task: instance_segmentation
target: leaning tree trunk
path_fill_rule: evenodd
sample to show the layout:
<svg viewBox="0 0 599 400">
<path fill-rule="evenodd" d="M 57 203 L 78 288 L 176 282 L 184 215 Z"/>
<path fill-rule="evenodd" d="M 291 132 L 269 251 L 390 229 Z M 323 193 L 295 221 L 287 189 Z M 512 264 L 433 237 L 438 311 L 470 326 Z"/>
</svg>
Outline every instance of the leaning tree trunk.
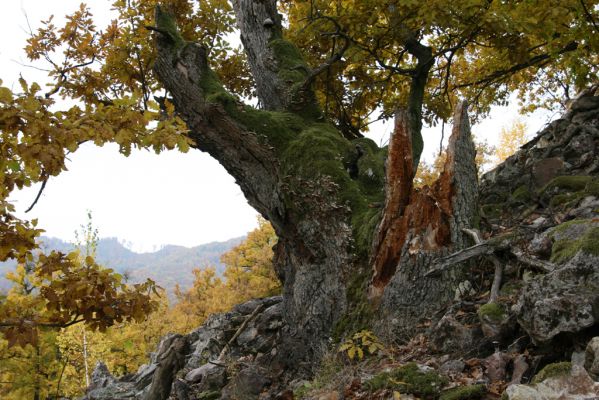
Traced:
<svg viewBox="0 0 599 400">
<path fill-rule="evenodd" d="M 350 303 L 364 302 L 368 276 L 361 284 L 353 278 L 361 271 L 370 271 L 370 261 L 376 266 L 372 286 L 377 298 L 384 298 L 388 284 L 398 275 L 418 276 L 420 272 L 397 266 L 412 252 L 410 237 L 433 240 L 435 248 L 460 242 L 459 228 L 471 210 L 467 209 L 468 198 L 455 183 L 456 179 L 476 179 L 469 167 L 465 173 L 452 160 L 469 160 L 472 155 L 466 124 L 457 123 L 461 130 L 452 143 L 454 156 L 450 156 L 444 176 L 430 193 L 414 191 L 411 183 L 414 173 L 412 147 L 404 143 L 420 132 L 410 132 L 406 120 L 398 117 L 398 127 L 390 148 L 387 172 L 388 188 L 385 201 L 385 151 L 368 139 L 349 141 L 329 123 L 324 122 L 310 85 L 311 72 L 296 47 L 283 38 L 281 24 L 274 0 L 234 0 L 233 5 L 253 76 L 262 110 L 246 106 L 225 90 L 210 67 L 208 50 L 200 44 L 185 42 L 176 29 L 173 18 L 158 7 L 155 25 L 157 53 L 154 69 L 159 79 L 171 94 L 177 112 L 186 122 L 195 147 L 212 154 L 236 180 L 251 205 L 272 224 L 279 238 L 275 251 L 275 268 L 284 285 L 284 307 L 288 330 L 285 334 L 284 359 L 296 368 L 302 359 L 316 360 L 328 343 L 333 327 L 342 325 Z M 430 215 L 421 215 L 417 227 L 405 226 L 405 220 L 420 205 L 426 205 Z M 466 121 L 465 106 L 457 118 Z M 433 238 L 422 232 L 437 231 Z M 387 201 L 384 211 L 377 205 Z M 419 244 L 419 249 L 428 249 L 425 244 Z M 382 213 L 383 219 L 374 235 Z"/>
<path fill-rule="evenodd" d="M 354 262 L 352 248 L 351 211 L 340 194 L 344 180 L 350 181 L 340 158 L 349 145 L 330 125 L 319 122 L 318 108 L 309 89 L 299 85 L 307 76 L 308 70 L 296 48 L 282 38 L 280 23 L 273 1 L 257 2 L 242 0 L 234 2 L 244 43 L 255 48 L 248 52 L 253 74 L 258 81 L 258 94 L 263 105 L 276 112 L 255 109 L 244 105 L 224 89 L 208 65 L 208 51 L 200 44 L 185 42 L 174 27 L 173 19 L 158 7 L 156 16 L 157 48 L 158 53 L 154 68 L 160 80 L 171 94 L 178 114 L 185 120 L 195 147 L 212 154 L 236 180 L 250 204 L 272 224 L 279 238 L 275 251 L 275 263 L 278 274 L 284 284 L 284 307 L 289 329 L 285 336 L 289 343 L 285 360 L 297 366 L 302 358 L 313 359 L 328 340 L 331 328 L 346 309 L 345 281 Z M 319 146 L 323 148 L 317 155 L 310 152 Z"/>
</svg>

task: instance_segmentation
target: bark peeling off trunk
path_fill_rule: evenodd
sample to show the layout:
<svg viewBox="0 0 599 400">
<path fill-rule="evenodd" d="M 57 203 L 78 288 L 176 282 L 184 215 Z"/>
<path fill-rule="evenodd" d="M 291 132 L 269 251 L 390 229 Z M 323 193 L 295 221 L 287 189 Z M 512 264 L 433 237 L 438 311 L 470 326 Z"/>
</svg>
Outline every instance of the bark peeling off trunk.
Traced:
<svg viewBox="0 0 599 400">
<path fill-rule="evenodd" d="M 396 117 L 396 126 L 390 141 L 387 168 L 387 190 L 383 215 L 374 240 L 371 263 L 373 267 L 373 275 L 370 291 L 370 297 L 375 300 L 381 297 L 385 288 L 396 273 L 398 267 L 402 268 L 405 262 L 410 262 L 407 258 L 423 252 L 435 252 L 451 246 L 460 248 L 464 245 L 462 229 L 471 227 L 477 208 L 477 178 L 474 146 L 472 142 L 465 103 L 460 103 L 454 115 L 454 126 L 449 142 L 447 158 L 443 172 L 433 186 L 420 189 L 413 188 L 412 181 L 414 176 L 410 126 L 408 114 L 400 111 Z"/>
</svg>

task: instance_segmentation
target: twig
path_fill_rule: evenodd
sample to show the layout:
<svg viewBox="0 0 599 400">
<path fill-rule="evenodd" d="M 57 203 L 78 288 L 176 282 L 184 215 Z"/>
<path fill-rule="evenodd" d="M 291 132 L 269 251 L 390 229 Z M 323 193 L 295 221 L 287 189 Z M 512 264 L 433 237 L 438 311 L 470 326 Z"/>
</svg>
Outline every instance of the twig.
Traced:
<svg viewBox="0 0 599 400">
<path fill-rule="evenodd" d="M 492 303 L 496 301 L 499 296 L 499 292 L 501 285 L 503 273 L 503 266 L 499 259 L 493 254 L 487 254 L 488 257 L 495 267 L 493 283 L 492 284 L 488 303 Z M 481 244 L 483 242 L 477 229 L 471 229 L 463 228 L 462 231 L 467 234 L 473 239 L 476 244 Z"/>
<path fill-rule="evenodd" d="M 42 184 L 38 193 L 32 204 L 30 206 L 25 212 L 26 213 L 30 212 L 34 207 L 37 203 L 41 196 L 41 195 L 45 188 L 48 180 L 48 178 L 45 178 L 42 182 Z"/>
<path fill-rule="evenodd" d="M 494 246 L 487 241 L 464 249 L 445 257 L 439 259 L 428 272 L 425 273 L 425 276 L 429 276 L 434 275 L 454 265 L 468 260 L 475 257 L 492 254 L 495 250 Z"/>
<path fill-rule="evenodd" d="M 511 252 L 517 259 L 520 262 L 536 269 L 538 269 L 543 272 L 548 273 L 554 271 L 556 267 L 553 263 L 546 261 L 537 259 L 533 257 L 528 256 L 518 249 L 511 250 Z"/>
<path fill-rule="evenodd" d="M 598 34 L 599 32 L 599 27 L 598 25 L 586 4 L 585 4 L 584 0 L 580 0 L 580 2 L 581 4 L 586 17 L 592 24 L 597 32 Z"/>
<path fill-rule="evenodd" d="M 223 348 L 218 357 L 216 361 L 218 362 L 222 362 L 231 345 L 239 336 L 243 332 L 247 326 L 258 314 L 265 306 L 261 303 L 246 319 L 239 328 L 233 336 Z"/>
</svg>

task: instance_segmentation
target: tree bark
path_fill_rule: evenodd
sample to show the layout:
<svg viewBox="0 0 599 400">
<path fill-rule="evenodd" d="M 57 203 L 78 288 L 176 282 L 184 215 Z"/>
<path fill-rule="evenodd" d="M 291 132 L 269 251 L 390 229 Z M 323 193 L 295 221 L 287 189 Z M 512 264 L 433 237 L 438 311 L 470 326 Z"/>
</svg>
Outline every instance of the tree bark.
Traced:
<svg viewBox="0 0 599 400">
<path fill-rule="evenodd" d="M 310 77 L 310 69 L 295 46 L 283 39 L 281 22 L 282 18 L 277 11 L 276 0 L 264 0 L 260 1 L 246 0 L 234 0 L 232 4 L 235 12 L 237 25 L 240 31 L 240 35 L 256 85 L 257 96 L 263 108 L 267 110 L 278 111 L 286 110 L 304 114 L 310 114 L 314 117 L 320 116 L 320 111 L 314 96 L 311 86 L 303 84 Z"/>
</svg>

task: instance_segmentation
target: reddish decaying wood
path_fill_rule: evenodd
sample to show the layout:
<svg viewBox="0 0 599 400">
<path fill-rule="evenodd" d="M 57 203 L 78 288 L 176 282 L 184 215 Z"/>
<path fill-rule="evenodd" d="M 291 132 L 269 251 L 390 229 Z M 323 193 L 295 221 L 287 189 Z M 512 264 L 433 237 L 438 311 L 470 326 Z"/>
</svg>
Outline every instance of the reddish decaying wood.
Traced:
<svg viewBox="0 0 599 400">
<path fill-rule="evenodd" d="M 460 175 L 461 163 L 474 163 L 473 157 L 460 157 L 460 141 L 471 142 L 465 104 L 461 103 L 457 108 L 454 117 L 454 125 L 448 147 L 446 160 L 443 171 L 432 187 L 414 188 L 412 183 L 415 173 L 412 166 L 412 155 L 411 136 L 407 112 L 399 111 L 396 115 L 395 129 L 390 140 L 386 174 L 386 198 L 381 220 L 374 238 L 371 262 L 373 269 L 370 296 L 375 299 L 379 297 L 394 274 L 404 251 L 413 254 L 420 251 L 432 251 L 447 247 L 455 242 L 460 232 L 452 232 L 458 228 L 454 216 L 456 202 L 461 202 L 456 189 L 457 175 Z M 466 170 L 471 170 L 469 165 Z"/>
</svg>

